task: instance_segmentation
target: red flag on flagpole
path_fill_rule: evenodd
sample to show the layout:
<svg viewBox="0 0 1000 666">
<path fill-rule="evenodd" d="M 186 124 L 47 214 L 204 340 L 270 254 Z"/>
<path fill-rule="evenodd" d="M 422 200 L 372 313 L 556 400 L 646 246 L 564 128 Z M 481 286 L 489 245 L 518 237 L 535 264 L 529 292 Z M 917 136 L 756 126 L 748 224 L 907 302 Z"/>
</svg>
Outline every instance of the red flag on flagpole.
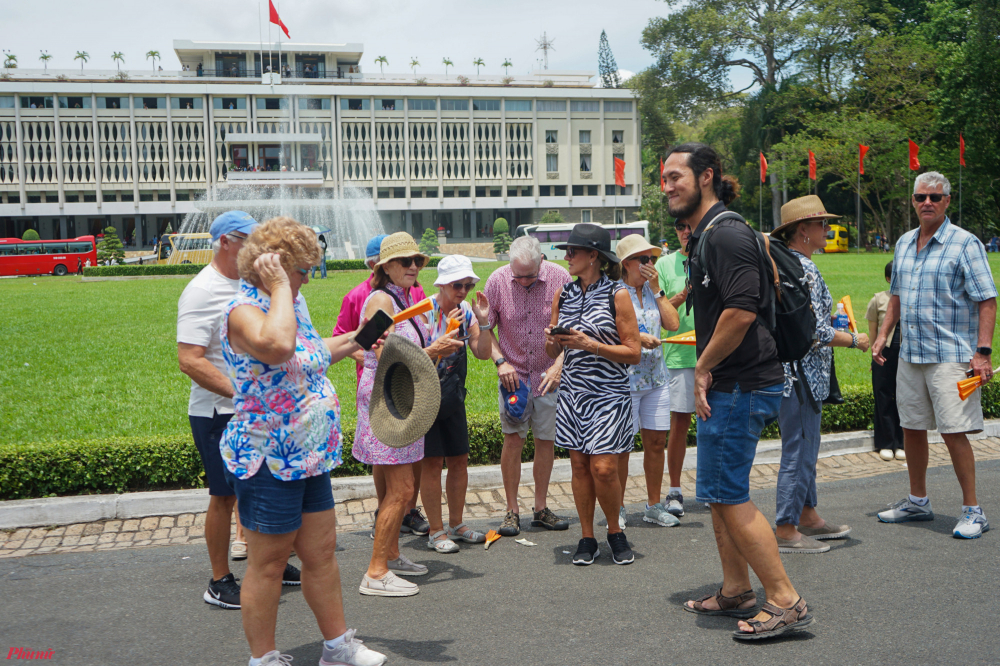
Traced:
<svg viewBox="0 0 1000 666">
<path fill-rule="evenodd" d="M 625 161 L 615 156 L 614 161 L 615 184 L 622 188 L 626 188 L 624 171 L 625 167 Z"/>
<path fill-rule="evenodd" d="M 869 151 L 870 147 L 859 143 L 859 174 L 864 175 L 864 160 L 867 152 Z"/>
<path fill-rule="evenodd" d="M 919 145 L 909 139 L 909 170 L 920 170 L 920 163 L 918 158 L 918 154 L 920 149 Z"/>
<path fill-rule="evenodd" d="M 274 5 L 273 0 L 269 0 L 269 22 L 278 25 L 284 32 L 289 39 L 290 35 L 288 30 L 284 23 L 282 22 Z"/>
<path fill-rule="evenodd" d="M 959 150 L 960 148 L 959 158 L 960 166 L 965 167 L 966 165 L 964 157 L 965 149 L 965 145 L 964 138 L 960 132 Z"/>
<path fill-rule="evenodd" d="M 767 172 L 768 163 L 765 157 L 761 151 L 760 156 L 760 180 L 762 184 L 765 183 Z"/>
<path fill-rule="evenodd" d="M 661 192 L 665 192 L 665 182 L 663 174 L 663 161 L 661 156 L 660 161 L 660 184 Z"/>
<path fill-rule="evenodd" d="M 809 171 L 809 178 L 814 181 L 817 180 L 817 165 L 814 153 L 810 150 L 808 151 Z"/>
</svg>

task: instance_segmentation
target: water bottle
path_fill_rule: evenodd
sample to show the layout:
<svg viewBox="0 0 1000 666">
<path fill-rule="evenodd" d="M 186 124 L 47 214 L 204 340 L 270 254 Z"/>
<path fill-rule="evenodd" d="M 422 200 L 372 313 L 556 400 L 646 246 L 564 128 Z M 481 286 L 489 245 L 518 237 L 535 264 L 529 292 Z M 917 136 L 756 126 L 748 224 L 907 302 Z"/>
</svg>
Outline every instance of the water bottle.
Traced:
<svg viewBox="0 0 1000 666">
<path fill-rule="evenodd" d="M 839 331 L 850 331 L 850 322 L 845 310 L 843 303 L 838 303 L 834 323 L 834 328 Z"/>
</svg>

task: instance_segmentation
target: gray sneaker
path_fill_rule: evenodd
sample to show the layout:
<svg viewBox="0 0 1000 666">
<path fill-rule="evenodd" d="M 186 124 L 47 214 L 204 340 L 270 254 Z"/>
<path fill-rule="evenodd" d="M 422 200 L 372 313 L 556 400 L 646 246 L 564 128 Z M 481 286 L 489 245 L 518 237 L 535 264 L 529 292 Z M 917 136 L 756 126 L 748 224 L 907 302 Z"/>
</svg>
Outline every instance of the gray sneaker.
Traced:
<svg viewBox="0 0 1000 666">
<path fill-rule="evenodd" d="M 671 514 L 667 508 L 666 509 L 662 503 L 658 503 L 645 509 L 642 520 L 647 523 L 651 523 L 666 527 L 671 527 L 679 525 L 679 520 L 676 516 Z"/>
<path fill-rule="evenodd" d="M 400 529 L 400 533 L 412 533 L 419 536 L 426 536 L 429 532 L 429 524 L 418 509 L 414 508 L 409 511 L 404 517 Z"/>
<path fill-rule="evenodd" d="M 405 556 L 401 554 L 398 558 L 393 560 L 388 560 L 387 564 L 389 571 L 402 576 L 421 576 L 428 574 L 428 568 L 423 565 L 417 564 L 410 560 Z"/>
<path fill-rule="evenodd" d="M 830 546 L 807 536 L 803 536 L 797 540 L 787 540 L 776 536 L 779 553 L 792 553 L 815 554 L 824 553 L 830 551 Z"/>
<path fill-rule="evenodd" d="M 678 517 L 684 516 L 684 510 L 683 503 L 684 499 L 682 494 L 675 491 L 676 492 L 669 493 L 665 499 L 665 506 L 667 511 L 671 514 Z"/>
<path fill-rule="evenodd" d="M 363 641 L 354 637 L 357 630 L 351 629 L 345 634 L 343 642 L 333 649 L 327 648 L 324 641 L 323 653 L 320 662 L 320 666 L 380 666 L 385 663 L 387 659 L 385 655 L 370 649 L 363 645 Z"/>
<path fill-rule="evenodd" d="M 929 499 L 925 505 L 921 506 L 914 503 L 907 497 L 890 506 L 888 510 L 878 513 L 878 518 L 881 522 L 888 523 L 895 523 L 913 521 L 929 521 L 935 519 Z"/>
<path fill-rule="evenodd" d="M 851 527 L 847 525 L 836 525 L 826 522 L 823 526 L 818 528 L 810 528 L 799 525 L 798 531 L 803 535 L 816 540 L 820 540 L 839 539 L 847 537 L 851 531 Z"/>
</svg>

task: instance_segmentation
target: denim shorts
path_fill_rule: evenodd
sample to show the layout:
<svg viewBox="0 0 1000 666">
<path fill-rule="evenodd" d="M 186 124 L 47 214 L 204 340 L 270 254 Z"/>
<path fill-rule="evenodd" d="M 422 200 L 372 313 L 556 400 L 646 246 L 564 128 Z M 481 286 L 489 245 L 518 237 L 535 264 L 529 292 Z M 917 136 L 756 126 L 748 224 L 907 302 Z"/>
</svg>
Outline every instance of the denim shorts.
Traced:
<svg viewBox="0 0 1000 666">
<path fill-rule="evenodd" d="M 240 521 L 244 528 L 266 534 L 284 534 L 298 530 L 302 523 L 301 517 L 303 513 L 319 512 L 331 509 L 335 506 L 329 473 L 292 481 L 283 481 L 272 475 L 266 464 L 262 464 L 255 476 L 241 480 L 226 469 L 226 480 L 236 493 Z"/>
<path fill-rule="evenodd" d="M 744 393 L 737 384 L 732 393 L 710 390 L 706 396 L 712 414 L 707 421 L 697 419 L 697 467 L 696 498 L 699 502 L 721 504 L 741 504 L 749 501 L 749 477 L 760 435 L 766 426 L 777 419 L 782 399 L 783 384 L 779 384 Z"/>
</svg>

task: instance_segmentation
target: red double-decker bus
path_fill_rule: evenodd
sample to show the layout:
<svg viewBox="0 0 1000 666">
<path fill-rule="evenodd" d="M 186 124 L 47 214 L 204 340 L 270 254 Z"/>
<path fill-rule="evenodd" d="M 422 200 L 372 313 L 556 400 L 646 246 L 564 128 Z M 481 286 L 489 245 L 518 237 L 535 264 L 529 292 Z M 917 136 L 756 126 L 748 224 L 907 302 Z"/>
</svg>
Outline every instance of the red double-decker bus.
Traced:
<svg viewBox="0 0 1000 666">
<path fill-rule="evenodd" d="M 0 238 L 0 276 L 34 275 L 49 274 L 61 276 L 71 273 L 82 273 L 83 267 L 97 265 L 95 236 L 83 236 L 73 239 L 28 241 L 15 238 Z"/>
</svg>

